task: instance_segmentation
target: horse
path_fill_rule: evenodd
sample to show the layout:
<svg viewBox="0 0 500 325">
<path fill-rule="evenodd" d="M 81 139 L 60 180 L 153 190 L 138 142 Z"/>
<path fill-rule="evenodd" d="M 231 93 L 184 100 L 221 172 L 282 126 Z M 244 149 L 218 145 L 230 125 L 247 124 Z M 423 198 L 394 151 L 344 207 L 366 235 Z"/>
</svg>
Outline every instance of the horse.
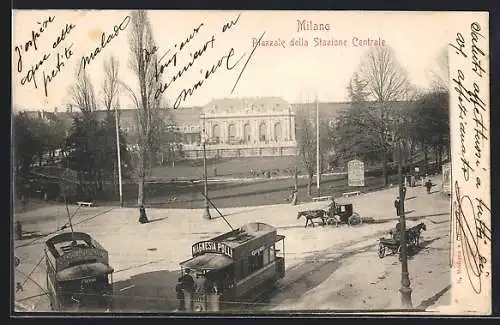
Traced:
<svg viewBox="0 0 500 325">
<path fill-rule="evenodd" d="M 417 225 L 408 229 L 407 232 L 408 243 L 412 244 L 414 247 L 418 247 L 420 238 L 421 231 L 426 231 L 426 225 L 422 222 Z"/>
<path fill-rule="evenodd" d="M 326 212 L 323 210 L 307 210 L 309 211 L 304 211 L 298 212 L 297 219 L 297 220 L 301 218 L 303 216 L 305 216 L 306 220 L 305 227 L 306 228 L 309 222 L 310 221 L 314 228 L 314 224 L 313 219 L 321 219 L 324 226 L 325 224 L 326 216 Z"/>
</svg>

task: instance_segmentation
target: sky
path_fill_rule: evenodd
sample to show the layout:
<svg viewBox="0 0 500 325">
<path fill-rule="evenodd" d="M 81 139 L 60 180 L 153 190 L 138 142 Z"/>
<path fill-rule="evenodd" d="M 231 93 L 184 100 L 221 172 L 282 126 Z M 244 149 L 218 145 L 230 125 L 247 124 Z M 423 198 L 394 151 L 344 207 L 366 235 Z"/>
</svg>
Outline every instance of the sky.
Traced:
<svg viewBox="0 0 500 325">
<path fill-rule="evenodd" d="M 159 78 L 166 82 L 193 59 L 192 55 L 206 45 L 202 55 L 196 58 L 192 66 L 163 93 L 165 101 L 173 106 L 180 94 L 179 107 L 202 106 L 214 98 L 243 97 L 281 97 L 290 102 L 302 102 L 316 98 L 320 101 L 339 102 L 348 100 L 346 86 L 353 73 L 358 69 L 362 55 L 370 46 L 359 46 L 356 40 L 382 40 L 393 49 L 397 59 L 407 71 L 411 82 L 417 87 L 424 88 L 429 87 L 430 71 L 435 69 L 438 54 L 457 35 L 453 26 L 469 13 L 447 12 L 379 12 L 357 11 L 348 12 L 278 11 L 158 11 L 148 11 L 159 56 L 167 55 L 157 66 L 167 62 L 171 54 L 176 53 L 176 66 L 168 66 Z M 72 102 L 70 87 L 75 82 L 77 71 L 85 70 L 91 78 L 98 101 L 102 99 L 103 63 L 113 55 L 120 61 L 119 79 L 136 93 L 138 82 L 130 67 L 129 33 L 133 29 L 129 19 L 130 11 L 120 10 L 45 10 L 31 11 L 14 10 L 13 15 L 12 71 L 14 109 L 43 109 L 51 111 L 56 107 L 63 107 Z M 119 103 L 122 108 L 132 108 L 134 104 L 128 91 L 121 89 Z M 346 40 L 343 46 L 314 46 L 317 38 L 328 40 Z M 233 69 L 227 69 L 225 60 L 206 80 L 206 72 L 223 57 L 230 53 L 232 47 L 232 56 L 226 61 Z M 38 32 L 40 27 L 46 27 L 36 40 L 36 49 L 31 45 L 25 52 L 25 43 L 33 39 L 33 30 Z M 324 30 L 297 30 L 308 23 L 323 24 Z M 200 79 L 204 83 L 183 100 L 182 91 L 192 88 Z M 100 52 L 82 69 L 82 58 L 90 56 L 98 46 Z M 235 21 L 232 27 L 223 32 L 224 23 Z M 190 34 L 194 35 L 181 50 L 180 45 Z M 261 45 L 254 48 L 254 41 L 263 34 Z M 306 40 L 309 46 L 291 46 L 290 41 L 304 44 Z M 111 39 L 103 48 L 100 41 L 104 32 L 104 40 Z M 263 46 L 271 43 L 281 46 Z M 22 67 L 17 66 L 22 60 Z"/>
</svg>

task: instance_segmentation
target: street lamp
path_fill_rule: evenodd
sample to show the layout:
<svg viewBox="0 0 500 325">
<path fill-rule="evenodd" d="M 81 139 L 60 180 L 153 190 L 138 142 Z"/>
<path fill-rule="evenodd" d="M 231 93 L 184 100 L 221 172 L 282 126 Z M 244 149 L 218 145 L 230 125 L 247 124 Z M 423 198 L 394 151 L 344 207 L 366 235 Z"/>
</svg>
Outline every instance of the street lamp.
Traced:
<svg viewBox="0 0 500 325">
<path fill-rule="evenodd" d="M 412 308 L 412 304 L 411 297 L 412 290 L 410 286 L 410 282 L 408 269 L 407 248 L 407 241 L 406 226 L 405 213 L 404 202 L 405 198 L 406 190 L 404 186 L 402 171 L 402 157 L 401 140 L 398 140 L 398 155 L 399 153 L 398 161 L 399 192 L 400 202 L 400 215 L 401 247 L 401 267 L 402 271 L 401 278 L 401 287 L 399 290 L 401 294 L 401 300 L 402 308 L 407 309 Z"/>
<path fill-rule="evenodd" d="M 202 140 L 203 156 L 204 178 L 204 203 L 203 218 L 210 220 L 211 218 L 209 207 L 208 198 L 207 174 L 206 152 L 206 141 L 207 139 L 205 125 L 205 114 L 203 114 L 203 122 L 202 137 L 201 142 Z"/>
</svg>

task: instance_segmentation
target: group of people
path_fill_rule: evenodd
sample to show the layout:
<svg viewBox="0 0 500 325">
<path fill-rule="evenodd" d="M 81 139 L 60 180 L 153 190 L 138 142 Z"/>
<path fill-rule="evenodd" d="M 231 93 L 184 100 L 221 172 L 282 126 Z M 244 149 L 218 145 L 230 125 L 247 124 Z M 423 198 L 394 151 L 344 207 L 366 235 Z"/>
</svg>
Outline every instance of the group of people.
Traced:
<svg viewBox="0 0 500 325">
<path fill-rule="evenodd" d="M 217 282 L 218 281 L 213 281 L 207 280 L 206 276 L 198 273 L 193 277 L 192 273 L 193 273 L 190 269 L 186 269 L 184 275 L 178 278 L 176 289 L 177 298 L 179 302 L 179 311 L 190 310 L 191 298 L 193 294 L 203 295 L 208 292 L 212 294 L 219 294 L 221 289 Z"/>
</svg>

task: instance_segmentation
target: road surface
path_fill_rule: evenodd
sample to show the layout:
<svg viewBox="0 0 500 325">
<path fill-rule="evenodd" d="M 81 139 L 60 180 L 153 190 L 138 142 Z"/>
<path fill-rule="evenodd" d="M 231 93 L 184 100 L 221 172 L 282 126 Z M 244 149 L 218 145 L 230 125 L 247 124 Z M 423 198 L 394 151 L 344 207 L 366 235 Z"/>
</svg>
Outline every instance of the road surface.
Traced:
<svg viewBox="0 0 500 325">
<path fill-rule="evenodd" d="M 397 193 L 396 187 L 353 198 L 354 210 L 364 217 L 371 217 L 382 223 L 362 225 L 358 227 L 334 226 L 304 228 L 304 219 L 296 220 L 297 211 L 313 208 L 314 203 L 292 206 L 285 204 L 254 207 L 220 209 L 234 228 L 251 221 L 265 222 L 277 227 L 279 233 L 286 236 L 286 275 L 268 295 L 252 305 L 242 306 L 242 310 L 317 310 L 346 309 L 382 309 L 399 307 L 400 265 L 396 256 L 388 256 L 382 259 L 377 256 L 377 239 L 383 236 L 394 226 L 395 218 L 392 203 Z M 192 244 L 230 230 L 222 219 L 202 220 L 202 210 L 184 209 L 148 209 L 148 216 L 151 222 L 142 225 L 137 222 L 138 214 L 137 209 L 96 207 L 79 209 L 73 218 L 75 230 L 88 232 L 109 251 L 110 261 L 114 268 L 115 302 L 118 311 L 155 311 L 168 312 L 177 309 L 175 286 L 179 268 L 178 263 L 189 258 Z M 426 194 L 424 188 L 408 188 L 406 209 L 409 218 L 426 222 L 427 231 L 423 233 L 422 248 L 408 263 L 415 307 L 429 307 L 448 303 L 450 275 L 448 264 L 448 240 L 450 200 L 439 193 Z M 23 285 L 24 290 L 16 293 L 16 300 L 31 310 L 43 311 L 48 309 L 48 298 L 43 293 L 45 289 L 45 268 L 42 259 L 44 237 L 36 237 L 15 242 L 15 255 L 22 260 L 15 273 L 15 280 Z M 46 208 L 14 216 L 25 223 L 25 229 L 42 234 L 53 232 L 65 224 L 64 209 L 55 211 Z"/>
</svg>

